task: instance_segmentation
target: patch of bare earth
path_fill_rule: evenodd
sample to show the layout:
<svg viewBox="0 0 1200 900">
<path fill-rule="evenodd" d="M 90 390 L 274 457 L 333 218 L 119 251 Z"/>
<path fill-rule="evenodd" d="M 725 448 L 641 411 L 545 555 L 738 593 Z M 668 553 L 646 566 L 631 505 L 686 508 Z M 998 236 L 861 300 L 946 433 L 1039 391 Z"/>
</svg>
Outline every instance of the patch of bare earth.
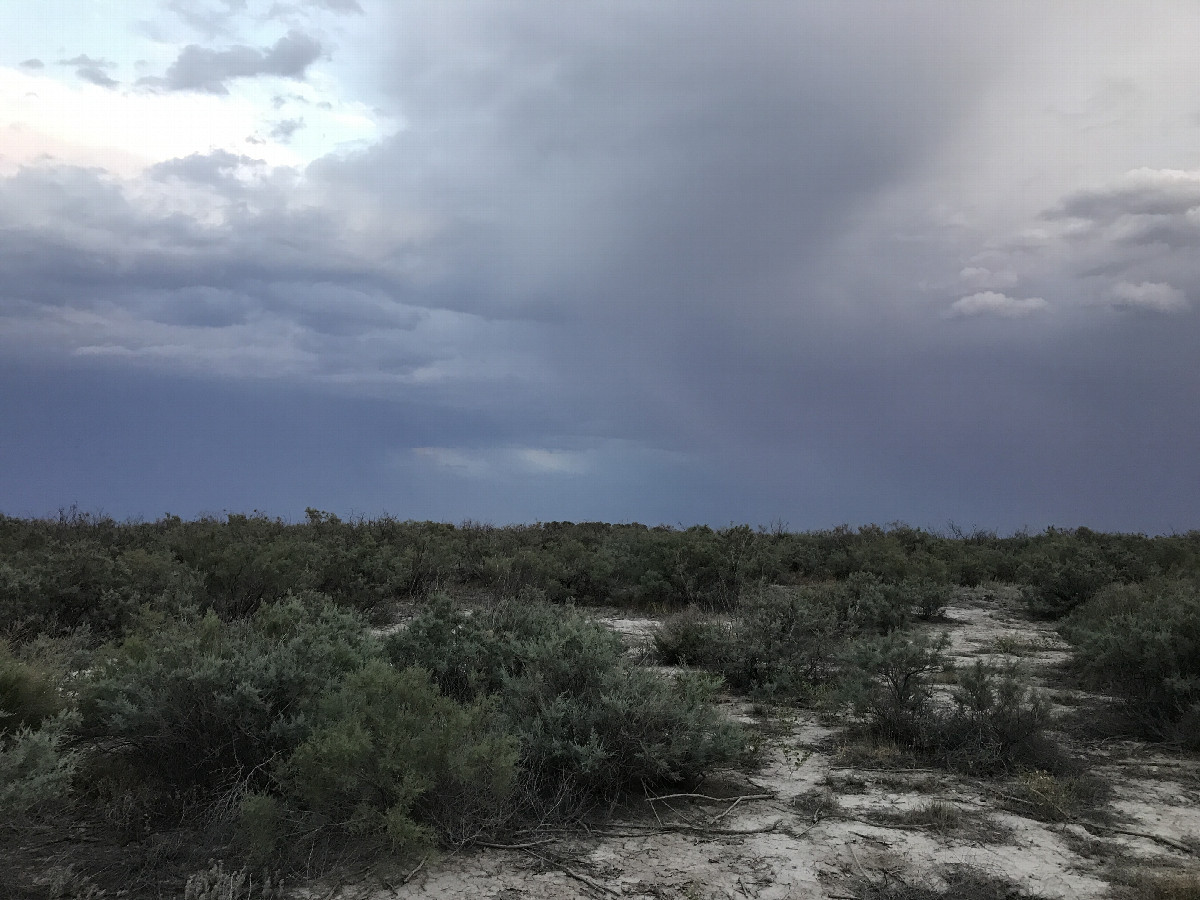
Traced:
<svg viewBox="0 0 1200 900">
<path fill-rule="evenodd" d="M 352 886 L 311 895 L 324 897 L 549 900 L 577 897 L 671 900 L 821 898 L 1029 897 L 1084 898 L 1107 896 L 1115 883 L 1128 883 L 1130 871 L 1194 871 L 1200 863 L 1200 760 L 1133 742 L 1084 743 L 1057 734 L 1091 778 L 1109 787 L 1080 803 L 1064 779 L 1042 774 L 984 781 L 932 770 L 908 768 L 881 748 L 875 761 L 856 756 L 856 765 L 841 765 L 839 730 L 805 710 L 762 706 L 731 698 L 725 703 L 731 716 L 755 725 L 763 743 L 761 769 L 751 774 L 728 772 L 686 793 L 647 798 L 599 828 L 531 837 L 507 848 L 491 847 L 453 853 L 382 881 L 369 878 Z M 963 591 L 942 622 L 925 627 L 948 633 L 956 665 L 1015 662 L 1044 687 L 1068 651 L 1050 626 L 1025 619 L 1011 589 Z M 644 659 L 657 622 L 606 610 L 598 616 L 625 637 L 634 656 Z M 1062 711 L 1089 700 L 1059 685 L 1048 692 Z"/>
</svg>

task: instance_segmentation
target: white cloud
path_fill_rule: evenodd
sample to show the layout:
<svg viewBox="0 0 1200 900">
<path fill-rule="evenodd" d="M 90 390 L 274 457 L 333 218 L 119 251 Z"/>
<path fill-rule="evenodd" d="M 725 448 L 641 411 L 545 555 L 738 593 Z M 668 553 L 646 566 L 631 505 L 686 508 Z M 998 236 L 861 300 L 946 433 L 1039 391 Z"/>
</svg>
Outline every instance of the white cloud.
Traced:
<svg viewBox="0 0 1200 900">
<path fill-rule="evenodd" d="M 1022 317 L 1045 310 L 1049 305 L 1046 300 L 1037 297 L 1020 299 L 992 291 L 984 291 L 961 298 L 950 305 L 949 316 L 960 316 L 992 315 L 1009 318 Z"/>
<path fill-rule="evenodd" d="M 1150 310 L 1161 312 L 1177 312 L 1188 308 L 1188 301 L 1183 292 L 1169 284 L 1146 282 L 1136 284 L 1121 282 L 1112 289 L 1110 294 L 1115 305 L 1125 307 Z"/>
<path fill-rule="evenodd" d="M 450 473 L 466 477 L 478 477 L 494 475 L 581 475 L 592 469 L 589 452 L 539 447 L 509 447 L 480 448 L 442 447 L 418 447 L 411 450 L 418 459 Z"/>
<path fill-rule="evenodd" d="M 975 266 L 970 266 L 962 269 L 959 274 L 960 279 L 969 285 L 983 289 L 992 289 L 1010 286 L 1016 283 L 1018 279 L 1016 273 L 1010 270 L 993 271 L 987 268 Z"/>
</svg>

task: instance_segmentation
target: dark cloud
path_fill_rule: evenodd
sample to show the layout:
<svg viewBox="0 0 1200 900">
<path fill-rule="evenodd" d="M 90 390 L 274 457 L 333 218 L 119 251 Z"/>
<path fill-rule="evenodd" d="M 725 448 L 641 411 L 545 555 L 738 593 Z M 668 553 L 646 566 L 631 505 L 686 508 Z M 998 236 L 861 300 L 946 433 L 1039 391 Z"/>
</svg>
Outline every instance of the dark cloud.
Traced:
<svg viewBox="0 0 1200 900">
<path fill-rule="evenodd" d="M 47 485 L 19 496 L 28 506 L 136 495 L 172 499 L 119 512 L 252 505 L 298 515 L 306 505 L 432 518 L 632 518 L 673 523 L 786 520 L 797 527 L 902 519 L 938 527 L 950 519 L 1001 528 L 1059 523 L 1155 530 L 1195 524 L 1199 320 L 1189 301 L 1198 295 L 1188 178 L 1159 172 L 1042 200 L 1049 213 L 1015 238 L 944 223 L 962 185 L 932 177 L 1011 60 L 1033 7 L 854 3 L 715 5 L 663 1 L 606 3 L 603 16 L 560 3 L 482 3 L 468 16 L 439 1 L 385 7 L 359 57 L 378 61 L 382 101 L 405 127 L 368 151 L 332 155 L 297 173 L 223 151 L 168 161 L 127 183 L 92 170 L 38 168 L 0 179 L 0 342 L 10 366 L 33 368 L 50 358 L 78 373 L 67 384 L 30 387 L 52 405 L 2 396 L 4 418 L 24 430 L 10 472 L 48 471 L 75 494 L 37 505 Z M 167 74 L 176 89 L 210 90 L 266 70 L 272 51 L 190 47 Z M 99 456 L 71 460 L 52 424 L 136 419 L 108 396 L 125 389 L 140 412 L 130 437 L 161 448 L 122 460 L 119 440 L 107 432 Z M 1148 225 L 1172 228 L 1175 244 L 1129 241 Z M 195 463 L 224 446 L 243 448 L 225 470 Z M 301 73 L 319 51 L 314 42 L 273 74 Z M 176 401 L 218 432 L 209 439 L 171 404 Z M 135 470 L 157 473 L 139 489 Z"/>
<path fill-rule="evenodd" d="M 33 58 L 22 61 L 19 65 L 23 68 L 34 70 L 39 70 L 44 68 L 44 64 L 40 59 Z"/>
<path fill-rule="evenodd" d="M 196 91 L 223 95 L 228 92 L 226 82 L 233 79 L 269 75 L 300 80 L 304 78 L 307 68 L 323 54 L 322 45 L 315 39 L 298 31 L 291 31 L 270 47 L 261 49 L 240 45 L 224 50 L 216 50 L 192 44 L 185 47 L 162 78 L 149 77 L 140 79 L 139 83 L 175 91 Z"/>
<path fill-rule="evenodd" d="M 1144 168 L 1128 173 L 1119 183 L 1105 188 L 1075 192 L 1047 214 L 1049 218 L 1080 218 L 1099 223 L 1109 223 L 1123 216 L 1168 216 L 1179 215 L 1200 207 L 1200 173 L 1174 170 L 1160 170 Z"/>
</svg>

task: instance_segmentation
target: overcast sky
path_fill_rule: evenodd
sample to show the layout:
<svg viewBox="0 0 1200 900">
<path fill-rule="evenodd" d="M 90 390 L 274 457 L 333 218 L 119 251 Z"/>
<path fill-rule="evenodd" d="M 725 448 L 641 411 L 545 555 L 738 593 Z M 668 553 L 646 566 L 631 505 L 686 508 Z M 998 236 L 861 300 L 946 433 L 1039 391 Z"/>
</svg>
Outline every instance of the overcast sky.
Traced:
<svg viewBox="0 0 1200 900">
<path fill-rule="evenodd" d="M 284 0 L 8 0 L 0 5 L 0 463 L 0 513 L 43 516 L 69 504 L 123 518 L 258 510 L 294 519 L 309 505 L 340 514 L 459 521 L 601 520 L 675 524 L 785 523 L 795 530 L 872 522 L 1010 529 L 1056 525 L 1159 533 L 1200 527 L 1200 3 L 1179 2 L 829 2 Z"/>
</svg>

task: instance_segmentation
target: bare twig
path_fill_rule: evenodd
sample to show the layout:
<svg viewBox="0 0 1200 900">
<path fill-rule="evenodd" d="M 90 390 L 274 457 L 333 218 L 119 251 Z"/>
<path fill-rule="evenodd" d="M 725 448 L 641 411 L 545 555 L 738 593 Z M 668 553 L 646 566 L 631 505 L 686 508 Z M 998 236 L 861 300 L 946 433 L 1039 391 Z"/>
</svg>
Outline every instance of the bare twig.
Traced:
<svg viewBox="0 0 1200 900">
<path fill-rule="evenodd" d="M 402 885 L 408 883 L 426 864 L 428 856 L 424 856 L 421 860 L 412 870 L 408 872 L 400 882 Z"/>
<path fill-rule="evenodd" d="M 739 797 L 732 802 L 726 809 L 711 819 L 708 824 L 710 825 L 714 825 L 719 821 L 727 816 L 741 802 L 743 798 Z"/>
<path fill-rule="evenodd" d="M 525 850 L 527 854 L 557 869 L 567 876 L 607 896 L 620 897 L 621 893 L 605 886 L 594 879 L 573 870 L 559 860 L 551 859 L 529 850 Z"/>
<path fill-rule="evenodd" d="M 509 850 L 526 850 L 555 843 L 557 839 L 549 838 L 530 842 L 513 844 L 509 844 L 481 841 L 475 841 L 472 843 L 476 846 L 492 849 Z"/>
<path fill-rule="evenodd" d="M 1172 839 L 1150 833 L 1087 822 L 1081 823 L 1085 829 L 1107 831 L 1119 834 L 1147 839 L 1189 855 L 1198 855 L 1195 849 Z"/>
<path fill-rule="evenodd" d="M 648 796 L 644 799 L 650 802 L 657 802 L 675 799 L 693 799 L 724 803 L 732 801 L 738 802 L 750 800 L 759 800 L 772 799 L 776 796 L 770 793 L 752 794 L 735 797 L 717 797 L 708 795 L 691 793 L 679 793 L 657 796 Z"/>
</svg>

